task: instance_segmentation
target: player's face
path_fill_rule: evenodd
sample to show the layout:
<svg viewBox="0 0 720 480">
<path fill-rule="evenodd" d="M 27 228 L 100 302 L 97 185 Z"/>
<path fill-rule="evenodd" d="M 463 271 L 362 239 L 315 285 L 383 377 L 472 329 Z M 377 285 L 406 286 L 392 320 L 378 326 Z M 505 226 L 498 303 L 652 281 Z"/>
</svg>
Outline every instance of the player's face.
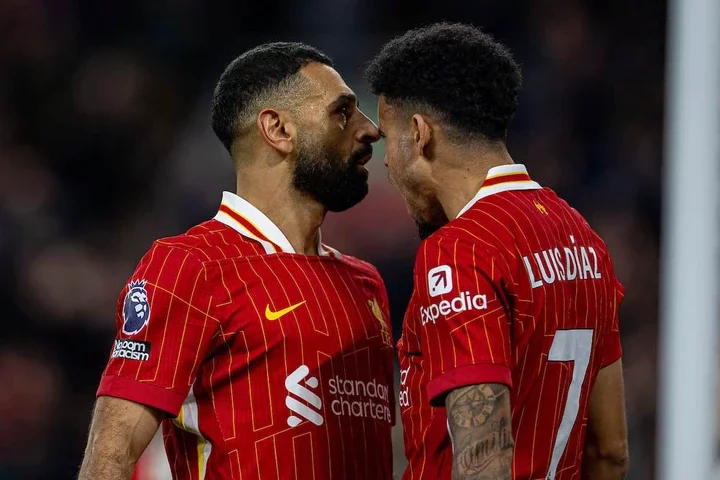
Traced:
<svg viewBox="0 0 720 480">
<path fill-rule="evenodd" d="M 377 127 L 358 107 L 358 103 L 354 94 L 335 70 L 325 65 L 314 63 L 303 68 L 302 73 L 310 79 L 312 85 L 298 130 L 296 162 L 293 181 L 296 188 L 311 196 L 331 211 L 337 212 L 346 210 L 360 202 L 368 193 L 368 171 L 364 165 L 372 158 L 372 144 L 380 139 Z"/>
<path fill-rule="evenodd" d="M 379 122 L 381 134 L 386 140 L 386 149 L 385 164 L 388 169 L 388 175 L 391 183 L 397 187 L 404 198 L 410 214 L 417 224 L 420 239 L 425 239 L 448 221 L 443 209 L 435 193 L 435 182 L 432 175 L 432 165 L 426 158 L 422 156 L 414 144 L 413 137 L 412 119 L 387 103 L 385 98 L 381 95 L 378 105 Z"/>
</svg>

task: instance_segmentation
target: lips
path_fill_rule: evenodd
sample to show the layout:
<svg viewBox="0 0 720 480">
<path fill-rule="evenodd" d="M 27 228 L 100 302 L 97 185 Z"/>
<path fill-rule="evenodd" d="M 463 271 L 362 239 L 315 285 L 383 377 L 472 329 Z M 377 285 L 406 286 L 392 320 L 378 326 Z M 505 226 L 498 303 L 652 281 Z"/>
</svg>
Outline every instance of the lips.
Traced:
<svg viewBox="0 0 720 480">
<path fill-rule="evenodd" d="M 372 153 L 369 154 L 356 161 L 356 164 L 360 166 L 364 166 L 365 165 L 370 161 L 372 157 Z"/>
<path fill-rule="evenodd" d="M 363 166 L 368 163 L 371 159 L 373 154 L 372 147 L 368 145 L 368 146 L 362 148 L 356 152 L 352 154 L 351 161 L 355 164 L 359 166 Z"/>
</svg>

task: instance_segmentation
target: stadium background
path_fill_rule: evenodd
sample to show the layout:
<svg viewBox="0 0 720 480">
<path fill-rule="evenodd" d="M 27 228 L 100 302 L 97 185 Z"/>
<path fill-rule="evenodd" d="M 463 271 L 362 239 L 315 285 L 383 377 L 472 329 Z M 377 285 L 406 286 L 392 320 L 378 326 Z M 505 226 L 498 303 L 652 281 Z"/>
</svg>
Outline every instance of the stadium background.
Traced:
<svg viewBox="0 0 720 480">
<path fill-rule="evenodd" d="M 621 314 L 631 458 L 629 480 L 653 479 L 656 390 L 657 298 L 665 6 L 658 0 L 619 1 L 539 0 L 520 2 L 306 0 L 291 3 L 203 0 L 135 0 L 96 2 L 88 0 L 4 0 L 0 2 L 0 368 L 0 479 L 72 479 L 81 458 L 96 386 L 108 354 L 114 330 L 113 315 L 117 293 L 154 238 L 178 233 L 214 214 L 223 189 L 234 189 L 233 175 L 227 155 L 209 129 L 208 112 L 211 91 L 225 64 L 245 49 L 269 40 L 302 40 L 329 52 L 348 84 L 359 94 L 365 112 L 376 118 L 375 102 L 361 78 L 362 65 L 391 37 L 411 27 L 443 19 L 469 21 L 484 27 L 510 46 L 524 68 L 525 88 L 508 140 L 511 153 L 541 183 L 555 189 L 582 213 L 608 244 L 627 294 Z M 378 266 L 389 288 L 396 338 L 411 285 L 412 260 L 418 241 L 401 199 L 387 184 L 381 144 L 371 164 L 371 193 L 364 203 L 344 214 L 330 215 L 322 232 L 329 245 L 372 261 Z M 148 473 L 140 478 L 163 478 Z"/>
</svg>

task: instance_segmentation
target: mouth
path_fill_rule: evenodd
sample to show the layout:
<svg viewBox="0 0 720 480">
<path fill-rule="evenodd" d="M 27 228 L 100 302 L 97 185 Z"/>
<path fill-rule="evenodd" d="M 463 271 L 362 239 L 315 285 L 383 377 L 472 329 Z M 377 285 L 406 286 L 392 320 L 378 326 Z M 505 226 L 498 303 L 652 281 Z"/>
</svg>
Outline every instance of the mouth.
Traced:
<svg viewBox="0 0 720 480">
<path fill-rule="evenodd" d="M 370 153 L 363 157 L 362 157 L 356 162 L 358 166 L 365 166 L 372 158 L 372 153 Z"/>
</svg>

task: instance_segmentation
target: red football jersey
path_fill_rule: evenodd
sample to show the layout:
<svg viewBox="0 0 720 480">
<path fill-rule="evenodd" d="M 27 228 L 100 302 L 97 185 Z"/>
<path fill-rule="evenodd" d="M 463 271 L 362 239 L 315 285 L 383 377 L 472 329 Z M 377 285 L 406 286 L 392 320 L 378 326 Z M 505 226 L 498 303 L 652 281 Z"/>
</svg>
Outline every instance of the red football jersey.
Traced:
<svg viewBox="0 0 720 480">
<path fill-rule="evenodd" d="M 408 466 L 403 479 L 451 479 L 452 454 L 443 395 L 455 388 L 482 383 L 501 383 L 511 388 L 512 428 L 514 440 L 513 479 L 579 479 L 590 392 L 600 369 L 621 357 L 616 311 L 623 295 L 605 246 L 583 218 L 552 191 L 531 180 L 522 164 L 492 168 L 475 198 L 461 212 L 459 216 L 421 243 L 415 266 L 415 289 L 404 320 L 403 333 L 398 345 L 401 368 L 400 402 Z"/>
<path fill-rule="evenodd" d="M 320 256 L 297 255 L 282 232 L 262 213 L 240 197 L 226 192 L 217 216 L 179 236 L 156 241 L 141 262 L 119 298 L 116 321 L 118 334 L 97 394 L 119 397 L 159 409 L 169 414 L 163 424 L 166 452 L 175 479 L 390 479 L 392 475 L 391 430 L 394 415 L 392 346 L 386 289 L 375 267 L 319 244 Z"/>
</svg>

